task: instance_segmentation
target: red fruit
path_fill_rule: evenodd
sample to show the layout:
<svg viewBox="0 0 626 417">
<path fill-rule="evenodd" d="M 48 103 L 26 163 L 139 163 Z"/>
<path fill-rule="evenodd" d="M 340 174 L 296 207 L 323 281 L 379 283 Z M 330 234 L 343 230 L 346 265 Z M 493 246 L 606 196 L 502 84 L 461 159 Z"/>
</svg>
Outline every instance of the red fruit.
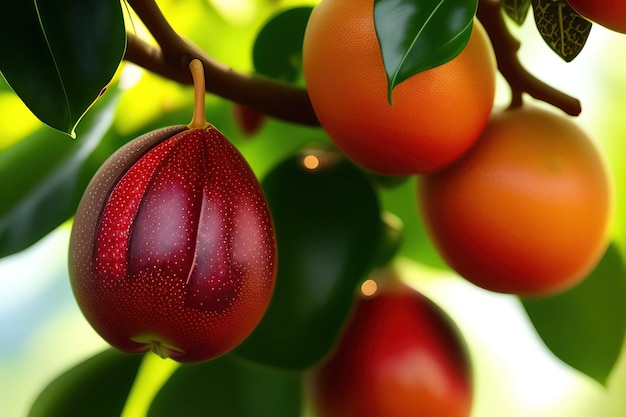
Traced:
<svg viewBox="0 0 626 417">
<path fill-rule="evenodd" d="M 626 33 L 626 2 L 623 0 L 568 0 L 568 3 L 580 14 L 588 19 L 616 32 Z"/>
<path fill-rule="evenodd" d="M 466 417 L 470 415 L 472 394 L 471 371 L 468 355 L 463 340 L 453 324 L 440 308 L 416 291 L 399 282 L 394 282 L 369 298 L 363 297 L 359 299 L 349 323 L 330 358 L 312 373 L 311 382 L 313 405 L 319 417 Z"/>
<path fill-rule="evenodd" d="M 251 136 L 257 133 L 262 127 L 266 120 L 266 116 L 256 110 L 238 103 L 233 103 L 232 108 L 233 116 L 238 127 L 247 136 Z"/>
<path fill-rule="evenodd" d="M 231 350 L 248 336 L 262 318 L 272 295 L 276 272 L 276 248 L 271 218 L 259 182 L 237 149 L 214 127 L 190 129 L 185 126 L 175 126 L 157 130 L 140 137 L 123 147 L 108 159 L 89 184 L 76 214 L 70 245 L 70 278 L 75 297 L 82 311 L 95 330 L 114 347 L 127 352 L 141 352 L 150 349 L 181 362 L 192 362 L 210 359 Z"/>
</svg>

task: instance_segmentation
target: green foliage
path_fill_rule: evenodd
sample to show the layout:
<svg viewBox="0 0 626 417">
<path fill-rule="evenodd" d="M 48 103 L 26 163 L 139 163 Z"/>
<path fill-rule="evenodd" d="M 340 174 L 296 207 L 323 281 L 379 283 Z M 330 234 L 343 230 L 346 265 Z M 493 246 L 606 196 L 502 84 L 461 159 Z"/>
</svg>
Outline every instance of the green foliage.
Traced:
<svg viewBox="0 0 626 417">
<path fill-rule="evenodd" d="M 258 34 L 253 49 L 253 59 L 255 70 L 260 74 L 276 79 L 293 83 L 302 78 L 302 47 L 305 27 L 313 7 L 298 7 L 286 10 L 270 19 Z"/>
<path fill-rule="evenodd" d="M 410 77 L 420 72 L 440 65 L 451 60 L 461 52 L 469 40 L 478 0 L 446 0 L 425 2 L 421 0 L 374 0 L 374 20 L 388 81 L 388 98 L 391 103 L 393 88 Z"/>
<path fill-rule="evenodd" d="M 206 363 L 180 366 L 156 395 L 148 412 L 148 417 L 262 417 L 299 417 L 303 407 L 302 377 L 299 373 L 274 369 L 253 364 L 236 357 L 231 354 L 226 355 Z"/>
<path fill-rule="evenodd" d="M 90 358 L 70 369 L 51 382 L 41 393 L 35 401 L 27 417 L 49 417 L 53 416 L 74 417 L 104 417 L 119 416 L 123 408 L 142 359 L 142 355 L 133 355 L 123 354 L 113 349 L 109 349 Z"/>
<path fill-rule="evenodd" d="M 620 354 L 626 331 L 626 266 L 619 250 L 615 245 L 611 245 L 594 271 L 581 284 L 562 294 L 539 299 L 524 299 L 523 304 L 536 329 L 550 350 L 559 358 L 574 368 L 605 384 Z"/>
<path fill-rule="evenodd" d="M 34 114 L 51 127 L 74 136 L 74 128 L 85 112 L 100 95 L 115 73 L 123 54 L 125 46 L 125 35 L 121 4 L 115 1 L 87 0 L 62 0 L 53 2 L 13 1 L 4 5 L 0 20 L 0 71 L 11 86 Z"/>
<path fill-rule="evenodd" d="M 329 352 L 350 310 L 356 286 L 370 270 L 379 246 L 381 229 L 380 209 L 377 195 L 367 176 L 337 152 L 312 148 L 304 150 L 279 164 L 263 179 L 262 184 L 275 224 L 279 257 L 277 282 L 274 295 L 267 313 L 255 331 L 235 352 L 249 359 L 272 366 L 301 369 L 313 365 Z M 316 158 L 320 166 L 307 168 L 304 164 L 307 157 Z"/>
</svg>

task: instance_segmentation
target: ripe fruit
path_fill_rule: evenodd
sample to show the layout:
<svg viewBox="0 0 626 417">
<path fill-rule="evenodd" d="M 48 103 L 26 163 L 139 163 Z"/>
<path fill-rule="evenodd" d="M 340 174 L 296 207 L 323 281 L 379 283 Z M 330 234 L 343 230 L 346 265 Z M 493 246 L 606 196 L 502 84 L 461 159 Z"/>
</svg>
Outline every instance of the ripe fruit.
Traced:
<svg viewBox="0 0 626 417">
<path fill-rule="evenodd" d="M 580 14 L 588 19 L 616 32 L 626 33 L 626 3 L 622 0 L 568 0 L 568 3 Z"/>
<path fill-rule="evenodd" d="M 480 22 L 474 19 L 474 28 L 468 45 L 456 58 L 438 67 L 419 73 L 398 85 L 393 91 L 392 106 L 387 99 L 387 80 L 373 21 L 373 0 L 324 0 L 315 7 L 307 24 L 303 47 L 303 67 L 307 87 L 313 107 L 321 124 L 335 144 L 357 163 L 368 169 L 382 174 L 403 175 L 431 172 L 444 166 L 456 159 L 469 149 L 480 135 L 488 119 L 493 103 L 495 88 L 496 64 L 490 41 Z"/>
<path fill-rule="evenodd" d="M 266 116 L 256 110 L 238 103 L 232 103 L 232 109 L 233 117 L 239 129 L 247 136 L 252 136 L 258 132 L 262 127 L 266 120 Z"/>
<path fill-rule="evenodd" d="M 527 296 L 545 295 L 567 289 L 582 280 L 598 262 L 607 245 L 607 229 L 612 206 L 612 187 L 606 165 L 595 146 L 581 129 L 565 116 L 541 108 L 525 106 L 519 109 L 495 113 L 481 138 L 469 152 L 451 166 L 423 178 L 417 190 L 426 228 L 442 256 L 459 274 L 475 284 L 490 290 Z"/>
<path fill-rule="evenodd" d="M 472 399 L 472 380 L 470 362 L 464 342 L 455 326 L 441 309 L 421 294 L 400 282 L 381 287 L 374 296 L 359 298 L 350 321 L 330 358 L 311 374 L 312 404 L 319 417 L 398 417 L 417 416 L 440 417 L 466 417 L 470 415 Z"/>
<path fill-rule="evenodd" d="M 141 352 L 149 349 L 182 362 L 202 361 L 223 354 L 238 345 L 257 325 L 268 306 L 273 290 L 276 271 L 276 248 L 271 217 L 258 181 L 240 153 L 217 129 L 210 125 L 206 127 L 173 126 L 151 132 L 132 141 L 112 155 L 103 165 L 89 184 L 77 210 L 70 242 L 70 278 L 75 297 L 86 318 L 100 335 L 116 348 L 128 352 Z M 196 94 L 203 94 L 205 87 L 197 87 Z"/>
</svg>

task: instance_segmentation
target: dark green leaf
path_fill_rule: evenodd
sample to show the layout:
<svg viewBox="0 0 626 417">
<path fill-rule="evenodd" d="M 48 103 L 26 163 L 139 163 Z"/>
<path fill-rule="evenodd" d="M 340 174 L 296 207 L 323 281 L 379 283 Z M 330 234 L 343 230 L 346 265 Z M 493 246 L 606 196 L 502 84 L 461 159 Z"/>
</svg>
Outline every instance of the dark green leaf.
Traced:
<svg viewBox="0 0 626 417">
<path fill-rule="evenodd" d="M 374 0 L 374 20 L 388 82 L 388 96 L 391 103 L 392 89 L 403 81 L 420 72 L 444 64 L 458 55 L 464 48 L 469 40 L 477 7 L 478 0 Z"/>
<path fill-rule="evenodd" d="M 289 158 L 274 168 L 262 182 L 275 224 L 279 259 L 276 289 L 268 310 L 260 324 L 248 339 L 236 349 L 236 353 L 248 359 L 272 366 L 302 369 L 319 361 L 333 346 L 350 310 L 356 285 L 365 277 L 373 265 L 379 246 L 381 229 L 380 208 L 375 190 L 366 175 L 338 153 L 331 151 L 312 149 Z M 320 165 L 315 168 L 305 168 L 305 156 L 317 157 Z"/>
<path fill-rule="evenodd" d="M 63 132 L 74 135 L 74 128 L 82 116 L 100 95 L 113 76 L 122 58 L 125 47 L 125 30 L 120 2 L 95 0 L 60 0 L 56 1 L 10 1 L 5 4 L 0 19 L 0 71 L 14 90 L 32 112 L 46 124 Z"/>
<path fill-rule="evenodd" d="M 104 417 L 119 416 L 122 410 L 129 392 L 133 383 L 143 356 L 123 354 L 115 350 L 110 349 L 90 358 L 62 374 L 43 390 L 35 401 L 27 417 L 50 417 L 54 416 L 65 417 Z"/>
<path fill-rule="evenodd" d="M 267 22 L 257 36 L 253 50 L 253 60 L 256 71 L 263 75 L 288 82 L 295 82 L 300 79 L 302 72 L 302 49 L 305 27 L 312 9 L 311 7 L 300 7 L 287 10 L 277 15 Z"/>
<path fill-rule="evenodd" d="M 45 128 L 40 129 L 32 135 L 17 143 L 0 154 L 0 236 L 0 256 L 6 256 L 26 248 L 72 216 L 84 189 L 95 167 L 86 175 L 81 176 L 83 167 L 109 130 L 118 99 L 119 93 L 112 91 L 85 118 L 78 130 L 79 139 L 73 140 L 62 133 Z"/>
<path fill-rule="evenodd" d="M 599 264 L 586 280 L 574 288 L 562 294 L 540 299 L 524 299 L 523 304 L 533 324 L 548 347 L 553 353 L 567 364 L 604 384 L 618 359 L 626 332 L 626 268 L 621 254 L 615 245 L 610 245 Z"/>
<path fill-rule="evenodd" d="M 582 50 L 588 38 L 592 25 L 590 21 L 581 16 L 568 4 L 566 0 L 532 0 L 533 9 L 537 28 L 543 39 L 557 55 L 567 62 L 572 61 Z"/>
<path fill-rule="evenodd" d="M 503 8 L 506 14 L 519 25 L 522 25 L 528 15 L 531 3 L 531 0 L 504 0 L 503 4 Z"/>
<path fill-rule="evenodd" d="M 226 355 L 219 358 L 199 364 L 186 364 L 179 367 L 157 394 L 148 412 L 149 417 L 300 417 L 302 410 L 302 378 L 299 373 L 279 370 L 260 366 L 230 355 Z"/>
</svg>

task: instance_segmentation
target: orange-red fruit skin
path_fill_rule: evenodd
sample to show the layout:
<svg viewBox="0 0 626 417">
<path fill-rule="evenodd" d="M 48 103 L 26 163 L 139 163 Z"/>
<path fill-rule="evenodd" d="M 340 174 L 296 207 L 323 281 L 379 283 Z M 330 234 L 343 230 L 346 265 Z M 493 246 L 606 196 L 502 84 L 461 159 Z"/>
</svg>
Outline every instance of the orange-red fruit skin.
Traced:
<svg viewBox="0 0 626 417">
<path fill-rule="evenodd" d="M 482 25 L 476 19 L 468 45 L 456 58 L 442 65 L 419 73 L 394 87 L 391 105 L 388 100 L 386 74 L 373 22 L 373 0 L 323 0 L 314 9 L 307 25 L 303 46 L 303 66 L 307 89 L 315 112 L 322 126 L 334 143 L 351 159 L 368 170 L 387 175 L 409 175 L 431 172 L 452 162 L 470 148 L 479 136 L 489 117 L 495 94 L 496 61 L 489 39 Z"/>
<path fill-rule="evenodd" d="M 573 121 L 554 111 L 526 106 L 520 109 L 495 113 L 479 141 L 467 154 L 447 168 L 421 178 L 418 188 L 418 198 L 426 228 L 440 254 L 454 270 L 473 283 L 488 290 L 525 296 L 542 296 L 561 292 L 577 284 L 588 275 L 600 259 L 608 243 L 608 229 L 612 212 L 613 184 L 604 159 L 588 137 Z"/>
<path fill-rule="evenodd" d="M 92 179 L 77 210 L 70 242 L 69 271 L 74 295 L 84 315 L 97 332 L 114 347 L 127 352 L 141 352 L 157 346 L 161 353 L 181 362 L 198 362 L 218 356 L 234 348 L 255 328 L 267 308 L 273 291 L 276 272 L 276 249 L 272 221 L 261 188 L 247 163 L 232 144 L 215 128 L 189 130 L 184 126 L 174 126 L 149 133 L 127 144 L 110 157 Z"/>
<path fill-rule="evenodd" d="M 402 284 L 394 289 L 387 288 L 372 297 L 359 299 L 348 324 L 331 356 L 318 368 L 312 372 L 310 383 L 313 405 L 318 417 L 402 417 L 417 416 L 440 417 L 469 417 L 472 406 L 473 387 L 470 361 L 466 347 L 457 329 L 444 312 L 430 300 L 414 290 Z"/>
<path fill-rule="evenodd" d="M 626 2 L 622 0 L 568 0 L 568 3 L 580 14 L 588 19 L 601 25 L 611 30 L 622 33 L 626 33 Z"/>
</svg>

